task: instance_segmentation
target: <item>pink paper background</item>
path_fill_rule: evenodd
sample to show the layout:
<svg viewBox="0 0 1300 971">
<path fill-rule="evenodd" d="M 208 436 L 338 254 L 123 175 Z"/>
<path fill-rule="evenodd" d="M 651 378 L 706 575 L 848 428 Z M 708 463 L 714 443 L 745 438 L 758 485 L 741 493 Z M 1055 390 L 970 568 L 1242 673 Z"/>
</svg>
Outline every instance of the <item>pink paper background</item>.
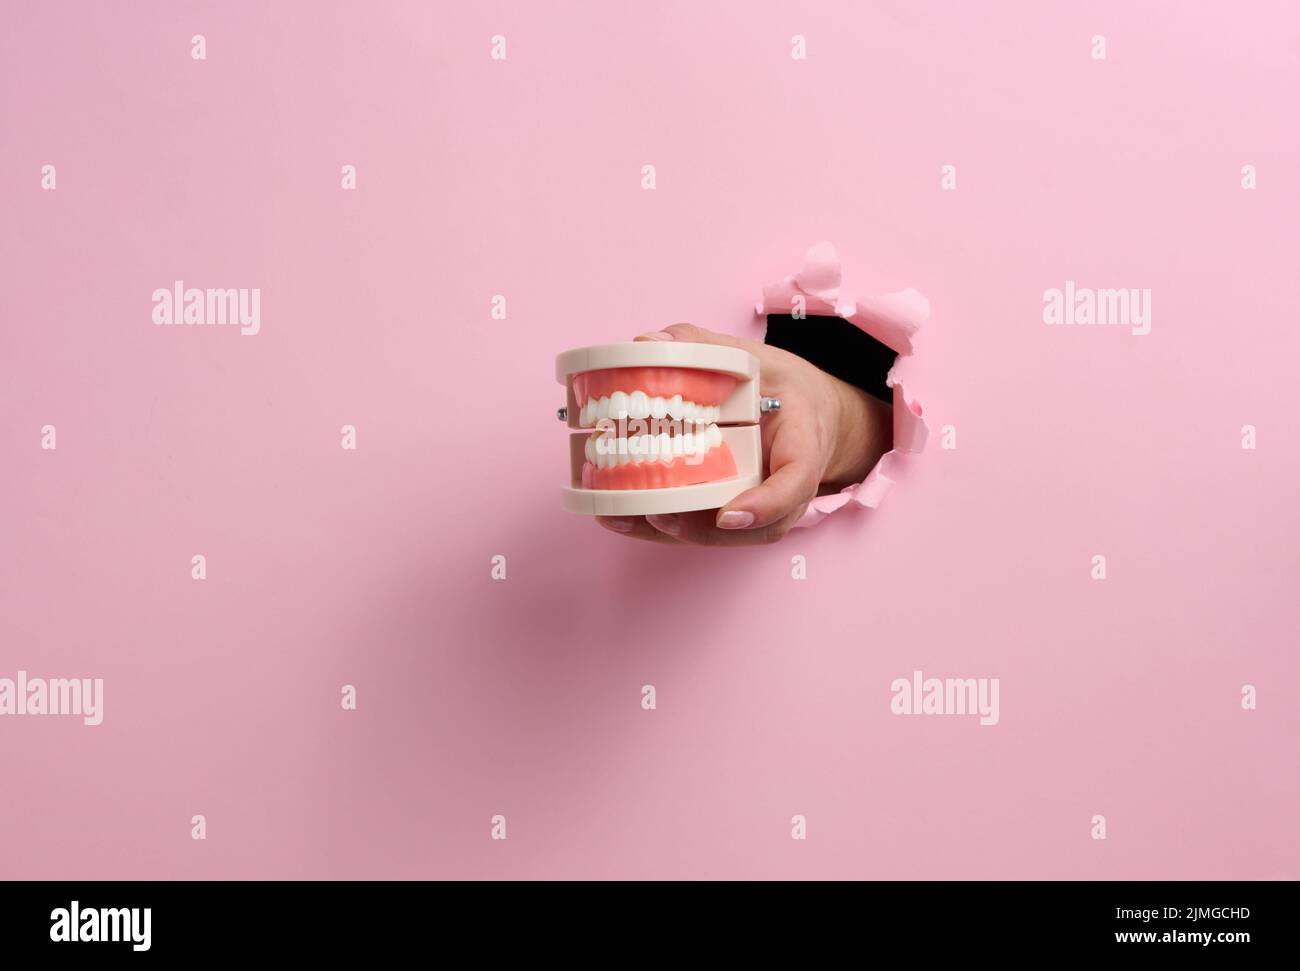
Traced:
<svg viewBox="0 0 1300 971">
<path fill-rule="evenodd" d="M 896 3 L 6 3 L 0 37 L 4 286 L 0 287 L 0 676 L 104 677 L 106 719 L 0 717 L 0 876 L 48 878 L 469 877 L 1274 878 L 1300 874 L 1297 437 L 1300 17 L 1291 3 Z M 917 286 L 935 308 L 911 367 L 934 437 L 878 511 L 845 510 L 773 547 L 730 552 L 634 544 L 558 508 L 566 462 L 553 355 L 683 320 L 756 337 L 752 302 L 821 238 L 836 243 L 853 294 Z M 262 333 L 152 325 L 151 292 L 178 279 L 199 287 L 261 287 Z M 1153 332 L 1044 326 L 1041 293 L 1065 283 L 1152 289 Z M 1002 721 L 890 715 L 890 682 L 917 669 L 938 677 L 1000 677 Z M 358 190 L 340 190 L 341 165 L 358 166 Z M 341 425 L 357 425 L 358 451 L 340 449 Z M 341 685 L 357 685 L 359 710 L 341 710 Z M 58 451 L 40 450 L 43 424 L 58 426 Z M 958 190 L 939 190 L 943 164 L 957 165 Z M 488 57 L 492 34 L 508 37 L 507 61 Z M 1108 557 L 1108 580 L 1090 580 L 1092 554 Z M 508 580 L 489 578 L 492 555 L 508 556 Z M 40 189 L 41 165 L 57 165 L 57 191 Z M 1259 189 L 1240 188 L 1241 165 L 1257 165 Z M 807 816 L 808 840 L 790 839 L 791 815 Z M 194 553 L 208 557 L 208 580 L 189 578 Z M 1107 36 L 1108 60 L 1090 58 L 1091 35 Z M 1107 816 L 1108 840 L 1089 838 L 1093 814 Z M 508 817 L 508 840 L 488 838 L 496 813 Z M 807 36 L 808 60 L 791 59 L 791 35 Z M 508 296 L 508 320 L 489 317 L 495 293 Z M 1239 447 L 1245 423 L 1258 426 L 1258 450 Z M 1258 711 L 1240 707 L 1244 683 L 1258 687 Z M 194 813 L 207 816 L 208 840 L 190 839 Z M 807 557 L 808 580 L 791 580 L 792 555 Z M 657 711 L 639 707 L 645 683 L 657 686 Z M 206 35 L 207 61 L 190 58 L 193 34 Z M 937 447 L 945 424 L 957 428 L 957 450 Z M 657 166 L 658 189 L 640 188 L 645 163 Z"/>
</svg>

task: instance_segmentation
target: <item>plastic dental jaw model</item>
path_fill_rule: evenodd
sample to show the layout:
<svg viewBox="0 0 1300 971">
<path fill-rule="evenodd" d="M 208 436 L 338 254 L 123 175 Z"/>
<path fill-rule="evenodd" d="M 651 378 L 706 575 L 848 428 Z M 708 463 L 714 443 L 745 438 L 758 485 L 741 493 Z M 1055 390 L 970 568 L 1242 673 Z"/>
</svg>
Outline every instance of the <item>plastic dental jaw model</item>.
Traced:
<svg viewBox="0 0 1300 971">
<path fill-rule="evenodd" d="M 563 493 L 564 507 L 570 511 L 598 515 L 640 515 L 717 508 L 762 481 L 762 462 L 758 360 L 741 348 L 683 342 L 643 341 L 578 348 L 557 356 L 556 377 L 566 387 L 567 405 L 558 413 L 576 433 L 570 436 L 570 485 Z"/>
</svg>

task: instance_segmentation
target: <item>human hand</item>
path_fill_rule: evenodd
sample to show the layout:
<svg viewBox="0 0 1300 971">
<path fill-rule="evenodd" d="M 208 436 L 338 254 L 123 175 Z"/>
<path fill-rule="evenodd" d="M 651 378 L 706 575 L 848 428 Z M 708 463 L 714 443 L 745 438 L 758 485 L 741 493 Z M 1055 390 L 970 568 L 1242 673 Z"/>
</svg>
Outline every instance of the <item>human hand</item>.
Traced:
<svg viewBox="0 0 1300 971">
<path fill-rule="evenodd" d="M 813 497 L 861 481 L 890 446 L 892 434 L 891 406 L 832 376 L 796 355 L 761 343 L 716 333 L 688 324 L 676 324 L 658 333 L 639 336 L 636 340 L 671 340 L 742 347 L 760 360 L 760 394 L 781 400 L 781 410 L 763 416 L 761 431 L 766 480 L 741 494 L 720 509 L 639 517 L 596 517 L 603 527 L 632 537 L 660 542 L 711 545 L 746 545 L 775 542 L 799 520 Z"/>
</svg>

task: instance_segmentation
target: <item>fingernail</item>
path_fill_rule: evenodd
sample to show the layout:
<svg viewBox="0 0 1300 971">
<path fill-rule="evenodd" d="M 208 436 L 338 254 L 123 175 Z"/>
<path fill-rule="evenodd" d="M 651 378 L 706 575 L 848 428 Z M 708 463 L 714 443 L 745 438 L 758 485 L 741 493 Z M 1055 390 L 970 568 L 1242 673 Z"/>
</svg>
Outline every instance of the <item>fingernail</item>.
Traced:
<svg viewBox="0 0 1300 971">
<path fill-rule="evenodd" d="M 670 535 L 677 535 L 680 530 L 680 522 L 678 516 L 674 514 L 668 515 L 651 515 L 647 516 L 647 521 L 656 529 Z"/>
<path fill-rule="evenodd" d="M 616 532 L 625 533 L 632 531 L 636 520 L 628 518 L 602 517 L 600 521 L 602 525 Z"/>
<path fill-rule="evenodd" d="M 671 341 L 675 339 L 671 333 L 664 331 L 650 333 L 641 335 L 641 338 L 649 340 L 667 341 Z"/>
<path fill-rule="evenodd" d="M 718 517 L 717 526 L 724 529 L 739 529 L 749 527 L 754 522 L 755 516 L 749 512 L 733 510 L 723 513 Z"/>
</svg>

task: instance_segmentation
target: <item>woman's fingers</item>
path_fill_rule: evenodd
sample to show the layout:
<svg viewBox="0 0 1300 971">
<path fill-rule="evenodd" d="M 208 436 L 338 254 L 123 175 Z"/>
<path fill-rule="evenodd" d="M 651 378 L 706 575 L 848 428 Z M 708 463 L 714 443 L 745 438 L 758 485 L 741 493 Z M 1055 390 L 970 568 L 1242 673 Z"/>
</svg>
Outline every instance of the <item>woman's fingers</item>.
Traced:
<svg viewBox="0 0 1300 971">
<path fill-rule="evenodd" d="M 657 542 L 678 543 L 676 539 L 670 535 L 657 530 L 647 522 L 646 517 L 640 516 L 619 517 L 597 516 L 596 521 L 604 528 L 628 537 Z"/>
<path fill-rule="evenodd" d="M 638 336 L 634 339 L 638 341 L 653 340 L 674 340 L 683 342 L 711 344 L 744 348 L 753 352 L 766 346 L 756 342 L 715 332 L 687 323 L 679 323 L 668 326 L 662 331 Z"/>
<path fill-rule="evenodd" d="M 689 323 L 678 323 L 665 328 L 666 332 L 672 334 L 674 339 L 680 341 L 739 347 L 749 349 L 753 347 L 755 342 L 725 334 L 717 333 Z"/>
<path fill-rule="evenodd" d="M 760 528 L 741 530 L 717 528 L 714 522 L 714 512 L 709 510 L 675 514 L 646 516 L 646 521 L 669 540 L 703 546 L 746 546 L 773 542 L 781 538 L 803 514 L 803 508 L 799 507 L 783 518 Z"/>
</svg>

